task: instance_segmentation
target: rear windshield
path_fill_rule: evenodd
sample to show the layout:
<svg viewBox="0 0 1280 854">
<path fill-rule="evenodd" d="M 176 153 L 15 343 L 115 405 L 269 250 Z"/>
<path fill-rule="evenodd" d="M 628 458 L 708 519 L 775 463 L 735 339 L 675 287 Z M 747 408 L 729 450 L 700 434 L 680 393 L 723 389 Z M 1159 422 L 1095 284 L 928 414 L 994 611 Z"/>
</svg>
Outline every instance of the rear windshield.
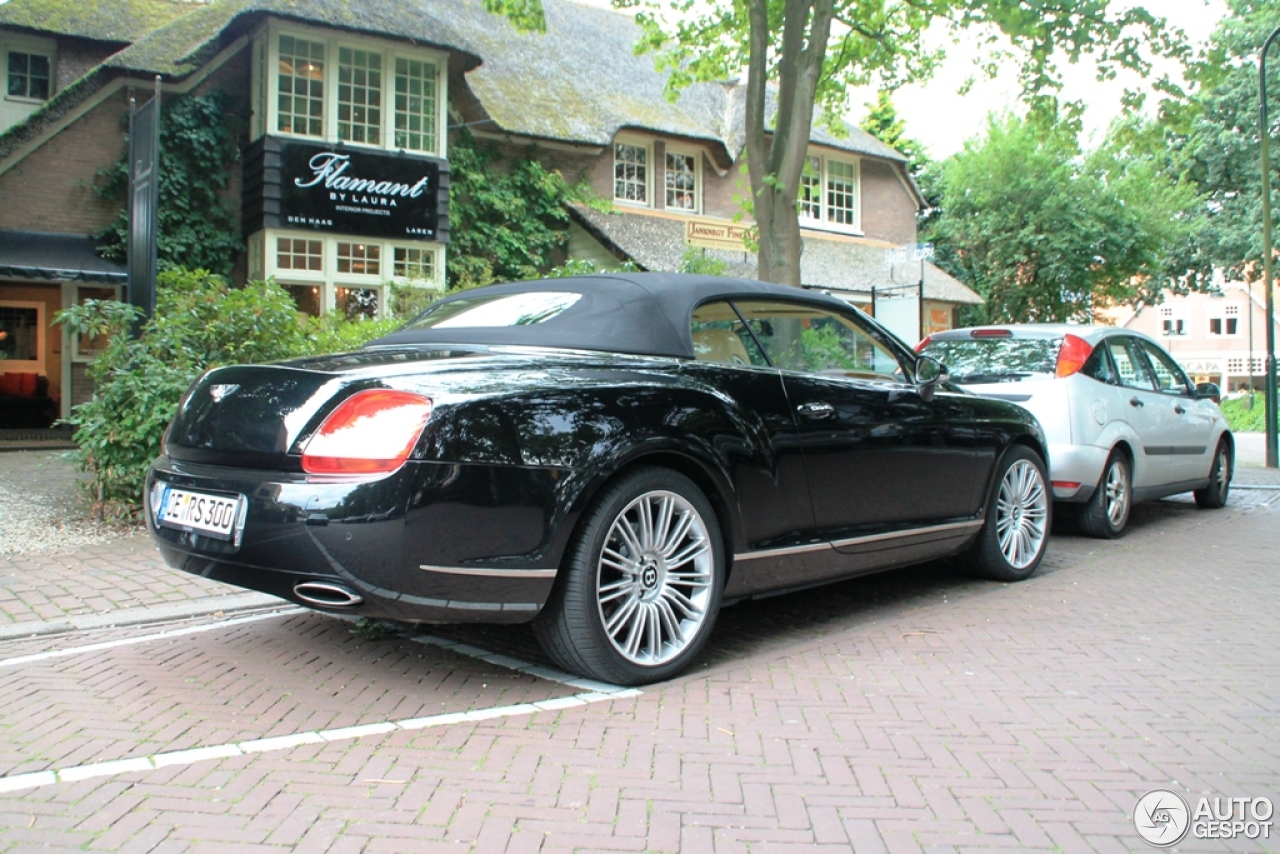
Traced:
<svg viewBox="0 0 1280 854">
<path fill-rule="evenodd" d="M 1035 377 L 1056 376 L 1057 355 L 1063 338 L 985 338 L 981 339 L 933 340 L 921 352 L 942 362 L 946 367 L 952 381 L 960 383 L 984 383 L 1007 382 Z"/>
<path fill-rule="evenodd" d="M 407 325 L 405 329 L 450 328 L 485 328 L 523 326 L 541 323 L 556 317 L 579 301 L 583 295 L 573 292 L 530 291 L 511 294 L 491 294 L 474 297 L 467 297 L 439 302 Z"/>
</svg>

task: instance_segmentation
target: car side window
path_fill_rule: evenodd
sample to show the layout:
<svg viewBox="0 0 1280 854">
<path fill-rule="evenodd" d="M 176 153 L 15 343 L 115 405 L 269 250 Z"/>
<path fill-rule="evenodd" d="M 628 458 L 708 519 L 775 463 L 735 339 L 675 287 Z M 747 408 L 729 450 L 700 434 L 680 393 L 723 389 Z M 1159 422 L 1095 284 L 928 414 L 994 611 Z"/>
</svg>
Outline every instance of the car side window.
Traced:
<svg viewBox="0 0 1280 854">
<path fill-rule="evenodd" d="M 774 366 L 786 370 L 801 372 L 834 374 L 856 378 L 903 382 L 904 376 L 901 365 L 891 350 L 857 322 L 852 316 L 801 303 L 735 301 L 735 306 L 745 319 Z"/>
<path fill-rule="evenodd" d="M 1107 339 L 1106 345 L 1116 368 L 1120 384 L 1126 387 L 1150 391 L 1154 391 L 1154 382 L 1146 362 L 1133 339 L 1120 337 Z"/>
<path fill-rule="evenodd" d="M 732 306 L 726 300 L 702 305 L 694 311 L 691 324 L 691 335 L 696 359 L 702 361 L 767 367 L 769 363 L 756 341 Z"/>
<path fill-rule="evenodd" d="M 1165 351 L 1147 342 L 1142 342 L 1143 349 L 1147 356 L 1152 369 L 1158 390 L 1164 394 L 1173 395 L 1187 395 L 1191 393 L 1190 386 L 1180 366 Z"/>
</svg>

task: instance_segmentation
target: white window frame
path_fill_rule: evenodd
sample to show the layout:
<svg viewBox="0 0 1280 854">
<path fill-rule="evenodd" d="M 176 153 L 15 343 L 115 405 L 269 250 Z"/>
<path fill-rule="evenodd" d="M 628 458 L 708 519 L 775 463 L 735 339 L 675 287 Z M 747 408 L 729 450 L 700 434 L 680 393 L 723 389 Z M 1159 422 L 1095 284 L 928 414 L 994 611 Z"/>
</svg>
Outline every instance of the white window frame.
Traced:
<svg viewBox="0 0 1280 854">
<path fill-rule="evenodd" d="M 824 150 L 810 149 L 805 156 L 818 159 L 820 180 L 819 217 L 815 218 L 804 214 L 797 190 L 797 205 L 800 212 L 799 218 L 801 226 L 805 228 L 857 235 L 862 235 L 862 187 L 861 168 L 862 158 L 852 155 L 831 153 Z M 853 223 L 840 223 L 833 221 L 829 207 L 830 177 L 830 165 L 832 161 L 853 167 L 854 192 Z"/>
<path fill-rule="evenodd" d="M 37 373 L 45 376 L 47 321 L 45 313 L 45 302 L 0 299 L 0 308 L 31 309 L 36 310 L 36 360 L 0 359 L 0 372 L 9 373 Z"/>
<path fill-rule="evenodd" d="M 417 242 L 394 238 L 368 237 L 291 229 L 266 229 L 251 236 L 247 244 L 258 256 L 248 258 L 248 267 L 253 270 L 260 265 L 263 273 L 262 278 L 271 278 L 282 285 L 311 286 L 320 288 L 320 301 L 322 312 L 326 313 L 336 309 L 338 288 L 365 289 L 380 289 L 379 317 L 384 309 L 389 292 L 388 286 L 393 283 L 401 285 L 424 281 L 394 275 L 394 251 L 396 247 L 418 249 L 433 254 L 434 279 L 423 285 L 423 290 L 444 291 L 445 249 L 443 243 Z M 279 267 L 277 259 L 277 239 L 320 241 L 322 245 L 321 270 L 298 270 Z M 379 274 L 338 273 L 338 243 L 355 243 L 379 247 Z"/>
<path fill-rule="evenodd" d="M 438 50 L 417 49 L 380 39 L 341 34 L 318 28 L 272 21 L 258 33 L 257 38 L 266 42 L 265 63 L 254 62 L 254 71 L 265 79 L 254 83 L 253 91 L 265 99 L 260 111 L 265 120 L 259 125 L 255 118 L 253 131 L 279 137 L 332 144 L 341 143 L 348 146 L 383 151 L 408 151 L 447 158 L 448 87 L 447 82 L 447 54 Z M 279 42 L 282 35 L 325 44 L 322 131 L 320 137 L 278 130 L 279 74 Z M 382 71 L 380 144 L 372 144 L 338 139 L 339 51 L 340 47 L 380 53 Z M 395 145 L 395 66 L 397 58 L 434 64 L 436 71 L 435 151 L 427 151 Z"/>
<path fill-rule="evenodd" d="M 690 215 L 701 215 L 703 207 L 703 177 L 702 152 L 697 148 L 676 144 L 666 143 L 664 152 L 662 166 L 662 184 L 661 188 L 664 210 Z M 690 209 L 669 206 L 667 199 L 667 174 L 668 170 L 666 157 L 673 154 L 692 158 L 694 167 L 693 171 L 694 183 L 693 193 L 694 201 L 694 207 Z"/>
<path fill-rule="evenodd" d="M 3 73 L 3 87 L 0 91 L 6 101 L 28 105 L 42 105 L 52 99 L 57 93 L 57 55 L 56 46 L 50 42 L 13 36 L 5 33 L 0 43 L 0 69 Z M 49 62 L 49 90 L 45 99 L 8 95 L 9 73 L 9 55 L 13 52 L 42 56 Z"/>
<path fill-rule="evenodd" d="M 611 196 L 614 203 L 630 207 L 654 208 L 655 163 L 654 156 L 655 147 L 652 139 L 628 134 L 617 134 L 609 149 L 611 154 L 609 176 L 611 188 Z M 644 201 L 621 198 L 617 196 L 617 148 L 620 144 L 642 149 L 646 151 L 645 196 Z M 665 159 L 662 165 L 665 183 Z"/>
</svg>

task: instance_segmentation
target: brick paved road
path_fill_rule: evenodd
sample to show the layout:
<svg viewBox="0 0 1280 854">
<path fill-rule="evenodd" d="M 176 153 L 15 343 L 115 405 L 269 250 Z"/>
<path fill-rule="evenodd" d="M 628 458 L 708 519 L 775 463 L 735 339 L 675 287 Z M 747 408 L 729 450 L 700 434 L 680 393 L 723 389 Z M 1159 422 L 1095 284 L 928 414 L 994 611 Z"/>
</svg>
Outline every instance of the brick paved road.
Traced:
<svg viewBox="0 0 1280 854">
<path fill-rule="evenodd" d="M 553 707 L 579 689 L 401 638 L 370 640 L 350 635 L 346 623 L 314 615 L 285 615 L 53 659 L 0 666 L 0 772 L 7 776 L 339 727 L 520 704 L 484 721 L 458 715 L 438 725 L 325 741 L 0 793 L 0 850 L 239 851 L 614 850 L 689 851 L 1146 850 L 1129 821 L 1137 797 L 1155 786 L 1197 795 L 1280 797 L 1280 624 L 1275 620 L 1280 512 L 1275 493 L 1257 492 L 1219 513 L 1200 512 L 1184 500 L 1138 509 L 1130 536 L 1112 543 L 1058 535 L 1042 574 L 1018 586 L 976 582 L 942 563 L 726 609 L 705 657 L 685 677 L 629 697 Z M 542 661 L 526 630 L 453 631 L 452 637 L 537 664 Z M 136 639 L 155 628 L 2 644 L 0 658 L 93 641 Z M 1188 843 L 1188 850 L 1276 850 L 1280 842 Z"/>
</svg>

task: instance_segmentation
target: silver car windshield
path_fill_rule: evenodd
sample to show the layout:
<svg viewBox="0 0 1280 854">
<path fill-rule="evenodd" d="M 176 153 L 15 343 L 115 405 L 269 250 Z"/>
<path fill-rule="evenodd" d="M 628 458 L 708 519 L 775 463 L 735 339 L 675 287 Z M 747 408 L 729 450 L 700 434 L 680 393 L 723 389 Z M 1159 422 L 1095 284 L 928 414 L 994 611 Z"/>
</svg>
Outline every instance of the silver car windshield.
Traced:
<svg viewBox="0 0 1280 854">
<path fill-rule="evenodd" d="M 1057 357 L 1063 338 L 1019 338 L 1010 337 L 949 340 L 936 340 L 929 343 L 921 353 L 939 359 L 946 367 L 952 381 L 962 384 L 975 383 L 1013 382 L 1024 379 L 1052 377 L 1056 375 Z"/>
</svg>

